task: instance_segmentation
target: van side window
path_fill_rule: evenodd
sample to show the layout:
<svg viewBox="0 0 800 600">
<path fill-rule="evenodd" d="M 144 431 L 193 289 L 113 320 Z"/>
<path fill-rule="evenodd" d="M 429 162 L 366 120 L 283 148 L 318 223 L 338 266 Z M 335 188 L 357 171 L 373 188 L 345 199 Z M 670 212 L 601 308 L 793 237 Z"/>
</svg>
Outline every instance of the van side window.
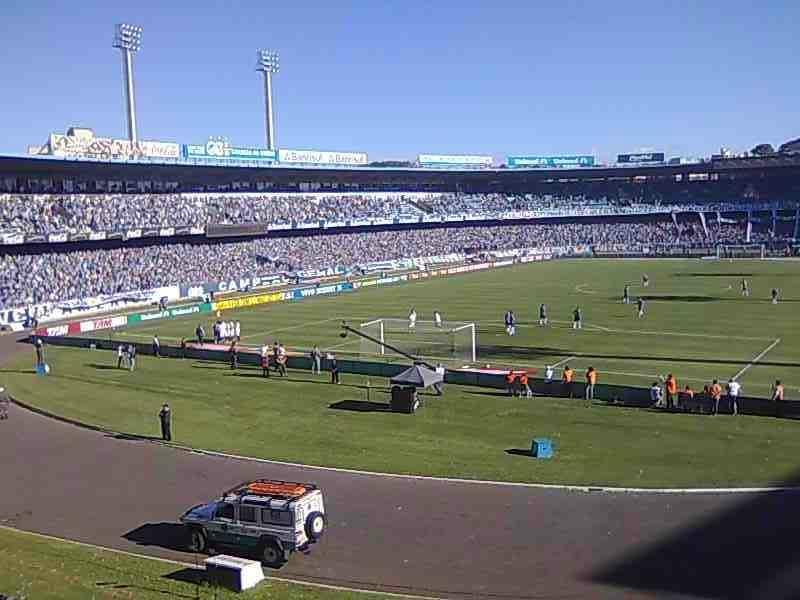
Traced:
<svg viewBox="0 0 800 600">
<path fill-rule="evenodd" d="M 221 518 L 232 520 L 234 519 L 234 505 L 227 503 L 221 503 L 217 506 L 216 517 Z"/>
<path fill-rule="evenodd" d="M 239 510 L 239 518 L 240 522 L 244 522 L 255 523 L 257 519 L 257 508 L 252 506 L 244 505 L 240 505 Z"/>
<path fill-rule="evenodd" d="M 291 514 L 288 510 L 275 510 L 264 508 L 261 515 L 262 522 L 266 524 L 279 525 L 285 526 L 290 525 L 292 521 Z"/>
</svg>

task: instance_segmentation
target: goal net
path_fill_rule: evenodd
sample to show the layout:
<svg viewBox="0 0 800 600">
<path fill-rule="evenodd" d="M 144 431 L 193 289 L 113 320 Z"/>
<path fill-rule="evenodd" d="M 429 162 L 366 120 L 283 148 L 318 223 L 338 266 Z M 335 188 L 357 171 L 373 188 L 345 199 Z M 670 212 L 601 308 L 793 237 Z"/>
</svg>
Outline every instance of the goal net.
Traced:
<svg viewBox="0 0 800 600">
<path fill-rule="evenodd" d="M 395 357 L 402 356 L 384 343 L 404 352 L 430 361 L 447 360 L 456 360 L 467 363 L 477 362 L 477 343 L 475 322 L 443 321 L 439 327 L 434 321 L 423 321 L 417 320 L 414 327 L 410 327 L 408 319 L 380 318 L 360 324 L 360 331 L 376 341 L 361 338 L 360 355 L 366 357 Z"/>
<path fill-rule="evenodd" d="M 722 259 L 737 259 L 748 258 L 763 259 L 766 255 L 765 244 L 744 244 L 742 245 L 717 245 L 717 258 Z"/>
</svg>

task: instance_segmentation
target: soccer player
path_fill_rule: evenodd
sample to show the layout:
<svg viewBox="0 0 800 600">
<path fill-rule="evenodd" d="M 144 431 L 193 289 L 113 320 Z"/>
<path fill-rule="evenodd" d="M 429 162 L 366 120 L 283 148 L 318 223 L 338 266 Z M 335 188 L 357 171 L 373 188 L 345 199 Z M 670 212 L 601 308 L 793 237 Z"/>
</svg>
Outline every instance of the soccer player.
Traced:
<svg viewBox="0 0 800 600">
<path fill-rule="evenodd" d="M 552 366 L 548 365 L 546 365 L 545 372 L 545 382 L 549 384 L 550 383 L 552 382 L 554 375 L 554 370 Z"/>
<path fill-rule="evenodd" d="M 572 329 L 582 329 L 582 315 L 580 307 L 576 306 L 573 312 L 573 322 Z"/>
<path fill-rule="evenodd" d="M 749 283 L 747 279 L 743 278 L 740 283 L 741 295 L 745 297 L 749 297 L 750 295 L 750 290 Z"/>
<path fill-rule="evenodd" d="M 204 342 L 205 332 L 203 327 L 202 324 L 198 324 L 196 328 L 195 332 L 198 342 L 198 344 L 202 346 Z"/>
<path fill-rule="evenodd" d="M 241 340 L 241 325 L 240 321 L 236 320 L 234 327 L 235 338 L 237 342 Z"/>
<path fill-rule="evenodd" d="M 647 274 L 643 274 L 642 277 L 642 286 L 645 288 L 649 287 L 649 278 Z"/>
<path fill-rule="evenodd" d="M 444 327 L 443 326 L 442 321 L 442 317 L 439 311 L 437 310 L 435 311 L 434 312 L 434 317 L 435 327 L 440 328 Z"/>
<path fill-rule="evenodd" d="M 152 341 L 152 348 L 154 356 L 155 356 L 159 358 L 161 357 L 160 352 L 160 342 L 158 338 L 157 334 L 153 336 Z"/>
<path fill-rule="evenodd" d="M 622 300 L 623 304 L 629 304 L 630 302 L 630 296 L 629 291 L 630 287 L 629 284 L 625 284 L 623 291 L 623 295 Z"/>
<path fill-rule="evenodd" d="M 640 297 L 637 300 L 637 304 L 638 318 L 641 319 L 644 317 L 645 313 L 645 306 L 646 304 L 644 298 Z"/>
<path fill-rule="evenodd" d="M 504 320 L 506 331 L 509 336 L 514 336 L 516 331 L 516 318 L 513 311 L 511 309 L 505 313 Z"/>
<path fill-rule="evenodd" d="M 546 304 L 542 303 L 539 307 L 539 326 L 547 326 L 548 324 L 547 308 Z"/>
<path fill-rule="evenodd" d="M 417 314 L 416 310 L 413 306 L 408 316 L 408 320 L 409 324 L 408 326 L 409 330 L 415 330 L 416 323 L 417 319 Z"/>
<path fill-rule="evenodd" d="M 772 304 L 776 305 L 778 303 L 779 295 L 779 290 L 776 288 L 772 288 L 771 293 L 771 298 Z"/>
</svg>

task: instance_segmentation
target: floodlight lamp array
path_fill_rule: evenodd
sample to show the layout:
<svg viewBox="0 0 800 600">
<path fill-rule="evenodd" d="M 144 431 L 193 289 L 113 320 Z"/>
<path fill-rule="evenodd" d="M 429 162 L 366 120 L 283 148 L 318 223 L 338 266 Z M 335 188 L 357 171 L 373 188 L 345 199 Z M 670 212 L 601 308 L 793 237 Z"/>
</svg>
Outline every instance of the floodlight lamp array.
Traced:
<svg viewBox="0 0 800 600">
<path fill-rule="evenodd" d="M 257 50 L 257 63 L 256 70 L 268 73 L 277 73 L 280 67 L 278 54 L 276 51 L 262 50 Z"/>
<path fill-rule="evenodd" d="M 123 49 L 135 52 L 139 50 L 141 46 L 142 32 L 142 27 L 124 23 L 115 25 L 115 34 L 113 44 L 114 47 Z"/>
</svg>

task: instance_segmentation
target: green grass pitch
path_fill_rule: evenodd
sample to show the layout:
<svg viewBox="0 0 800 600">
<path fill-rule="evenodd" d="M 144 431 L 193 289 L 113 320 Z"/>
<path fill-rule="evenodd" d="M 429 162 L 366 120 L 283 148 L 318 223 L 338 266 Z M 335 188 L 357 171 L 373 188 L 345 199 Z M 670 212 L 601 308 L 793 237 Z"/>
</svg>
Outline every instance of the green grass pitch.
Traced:
<svg viewBox="0 0 800 600">
<path fill-rule="evenodd" d="M 537 482 L 664 486 L 756 485 L 781 482 L 798 468 L 799 424 L 768 418 L 663 414 L 550 399 L 511 399 L 487 389 L 448 387 L 444 398 L 431 398 L 416 416 L 391 414 L 367 403 L 367 385 L 372 403 L 386 402 L 385 382 L 346 375 L 338 388 L 296 370 L 285 380 L 262 381 L 254 368 L 231 373 L 223 364 L 142 358 L 135 374 L 107 368 L 116 358 L 109 352 L 49 348 L 50 378 L 32 376 L 30 355 L 0 374 L 15 395 L 55 412 L 127 432 L 156 434 L 156 410 L 165 399 L 173 406 L 178 443 L 280 460 L 390 472 Z M 316 343 L 337 353 L 359 352 L 360 340 L 338 337 L 340 319 L 355 323 L 382 317 L 405 317 L 413 304 L 424 320 L 440 309 L 446 320 L 473 321 L 478 325 L 478 361 L 481 365 L 530 367 L 542 371 L 546 364 L 569 364 L 580 373 L 591 364 L 599 371 L 599 381 L 647 386 L 657 377 L 670 372 L 696 389 L 713 378 L 725 380 L 737 373 L 745 394 L 766 396 L 774 379 L 783 379 L 790 399 L 800 399 L 800 320 L 794 315 L 800 305 L 800 263 L 791 261 L 584 260 L 548 262 L 382 288 L 363 289 L 351 294 L 224 312 L 225 319 L 240 319 L 244 343 L 257 345 L 277 339 L 291 348 L 307 348 Z M 151 324 L 115 334 L 146 342 L 156 331 L 163 341 L 192 336 L 198 320 L 189 318 Z M 555 460 L 538 461 L 506 451 L 528 448 L 532 437 L 551 436 L 557 445 Z M 634 304 L 621 304 L 624 283 L 631 283 L 631 295 L 648 297 L 647 317 L 638 320 Z M 501 319 L 508 308 L 515 311 L 520 322 L 516 337 L 506 336 Z M 552 325 L 543 329 L 536 325 L 538 303 L 547 303 Z M 584 330 L 571 330 L 571 310 L 579 304 L 584 312 Z M 744 276 L 752 286 L 752 297 L 741 297 L 738 284 Z M 781 288 L 782 302 L 772 305 L 768 294 L 773 287 Z M 341 410 L 354 403 L 371 411 Z M 640 286 L 644 272 L 651 278 L 647 290 Z M 204 323 L 210 333 L 212 318 Z"/>
</svg>

